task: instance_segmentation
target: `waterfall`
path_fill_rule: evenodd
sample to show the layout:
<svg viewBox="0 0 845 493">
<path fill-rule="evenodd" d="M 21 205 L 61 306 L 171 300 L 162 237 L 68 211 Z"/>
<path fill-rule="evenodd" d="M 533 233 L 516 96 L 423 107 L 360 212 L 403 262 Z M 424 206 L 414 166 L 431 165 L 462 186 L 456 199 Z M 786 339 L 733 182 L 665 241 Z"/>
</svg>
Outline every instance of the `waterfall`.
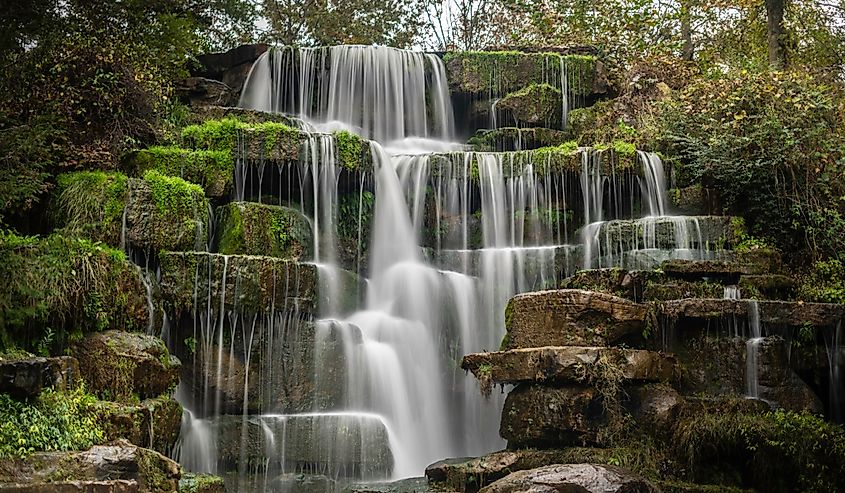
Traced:
<svg viewBox="0 0 845 493">
<path fill-rule="evenodd" d="M 435 55 L 377 46 L 343 45 L 317 48 L 273 48 L 264 53 L 253 65 L 244 87 L 238 106 L 266 111 L 292 113 L 323 131 L 346 128 L 370 139 L 385 143 L 410 137 L 418 137 L 451 140 L 454 134 L 454 124 L 444 65 Z M 426 100 L 431 101 L 431 113 L 427 109 Z"/>
<path fill-rule="evenodd" d="M 831 335 L 825 339 L 827 353 L 829 372 L 829 397 L 830 407 L 829 412 L 831 419 L 837 422 L 842 423 L 845 418 L 845 414 L 843 414 L 843 406 L 845 406 L 845 395 L 843 395 L 842 368 L 845 363 L 842 356 L 842 321 L 840 320 L 837 324 Z"/>
<path fill-rule="evenodd" d="M 760 319 L 759 306 L 756 300 L 747 300 L 748 314 L 748 324 L 750 332 L 750 336 L 746 343 L 746 395 L 751 398 L 759 398 L 759 347 L 763 340 Z"/>
<path fill-rule="evenodd" d="M 662 161 L 658 155 L 652 152 L 637 151 L 637 156 L 643 165 L 643 173 L 645 185 L 645 189 L 643 195 L 647 198 L 649 213 L 650 216 L 664 216 L 668 210 L 668 200 L 666 194 L 667 190 Z"/>
</svg>

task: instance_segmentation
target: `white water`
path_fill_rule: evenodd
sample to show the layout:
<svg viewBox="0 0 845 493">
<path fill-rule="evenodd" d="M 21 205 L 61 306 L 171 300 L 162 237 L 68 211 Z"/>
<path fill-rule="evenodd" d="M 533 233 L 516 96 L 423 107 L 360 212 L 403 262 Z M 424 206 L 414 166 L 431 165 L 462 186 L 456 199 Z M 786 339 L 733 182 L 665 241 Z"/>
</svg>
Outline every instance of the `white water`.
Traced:
<svg viewBox="0 0 845 493">
<path fill-rule="evenodd" d="M 763 340 L 760 319 L 759 306 L 756 300 L 747 300 L 748 314 L 748 323 L 750 332 L 750 336 L 746 343 L 746 396 L 752 398 L 760 398 L 759 385 L 759 346 Z"/>
</svg>

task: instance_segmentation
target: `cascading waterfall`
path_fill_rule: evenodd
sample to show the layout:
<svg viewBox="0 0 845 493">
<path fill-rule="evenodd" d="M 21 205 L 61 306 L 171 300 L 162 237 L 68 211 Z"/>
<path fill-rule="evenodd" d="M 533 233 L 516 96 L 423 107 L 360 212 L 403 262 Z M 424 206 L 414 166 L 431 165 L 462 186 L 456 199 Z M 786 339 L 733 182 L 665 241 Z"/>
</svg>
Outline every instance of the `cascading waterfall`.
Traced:
<svg viewBox="0 0 845 493">
<path fill-rule="evenodd" d="M 842 342 L 842 321 L 840 320 L 837 324 L 831 335 L 825 339 L 827 353 L 829 372 L 829 396 L 830 408 L 829 412 L 832 419 L 837 422 L 842 423 L 845 419 L 845 395 L 843 395 L 842 366 L 845 365 L 842 354 L 843 349 Z"/>
<path fill-rule="evenodd" d="M 443 63 L 436 56 L 379 47 L 344 47 L 269 50 L 254 64 L 241 99 L 241 106 L 292 114 L 304 134 L 298 162 L 272 162 L 248 157 L 246 136 L 239 135 L 235 163 L 235 198 L 296 207 L 310 219 L 314 239 L 313 258 L 319 281 L 319 311 L 306 313 L 296 304 L 298 276 L 274 274 L 273 294 L 286 292 L 285 305 L 257 313 L 241 305 L 239 259 L 223 256 L 218 267 L 196 268 L 191 318 L 197 346 L 194 374 L 206 376 L 203 382 L 186 382 L 177 395 L 186 408 L 179 453 L 184 465 L 191 470 L 218 472 L 220 465 L 238 470 L 237 491 L 276 490 L 289 472 L 320 474 L 334 480 L 398 478 L 419 475 L 427 464 L 445 457 L 477 455 L 504 447 L 497 432 L 504 395 L 480 396 L 476 382 L 457 369 L 463 354 L 497 349 L 505 333 L 504 305 L 516 293 L 552 288 L 580 266 L 623 264 L 626 251 L 651 248 L 695 250 L 703 245 L 696 219 L 669 217 L 662 163 L 656 155 L 640 153 L 644 178 L 603 165 L 600 151 L 583 148 L 581 176 L 555 167 L 543 153 L 439 152 L 453 150 L 454 123 Z M 340 394 L 336 401 L 314 400 L 309 409 L 282 410 L 274 398 L 280 389 L 302 375 L 284 357 L 311 350 L 314 356 L 309 378 L 316 395 Z M 372 176 L 360 170 L 351 180 L 338 163 L 339 153 L 332 130 L 349 129 L 371 138 Z M 341 200 L 351 194 L 357 206 L 357 258 L 352 267 L 340 256 Z M 562 58 L 560 66 L 547 67 L 550 83 L 561 83 L 564 120 L 574 100 L 568 92 L 568 69 Z M 643 228 L 621 239 L 604 240 L 617 220 L 638 217 L 644 211 Z M 353 281 L 367 292 L 355 309 L 339 302 L 348 295 L 349 267 L 368 278 Z M 373 216 L 364 218 L 364 194 L 375 193 Z M 235 361 L 259 367 L 257 374 L 242 374 Z M 238 400 L 223 393 L 237 381 Z M 581 245 L 569 242 L 581 223 Z M 313 332 L 310 348 L 295 346 Z M 257 442 L 264 455 L 258 463 L 253 456 Z M 367 260 L 357 263 L 366 244 Z M 673 230 L 666 241 L 665 223 Z M 309 460 L 296 457 L 307 449 Z M 362 231 L 369 220 L 369 239 Z"/>
</svg>

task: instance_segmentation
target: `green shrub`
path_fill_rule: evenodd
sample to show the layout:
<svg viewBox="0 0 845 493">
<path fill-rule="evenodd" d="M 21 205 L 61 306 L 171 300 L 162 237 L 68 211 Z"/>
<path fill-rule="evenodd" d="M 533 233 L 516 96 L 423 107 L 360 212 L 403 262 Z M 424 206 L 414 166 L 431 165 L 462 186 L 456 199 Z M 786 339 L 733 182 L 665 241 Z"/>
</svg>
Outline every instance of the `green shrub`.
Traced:
<svg viewBox="0 0 845 493">
<path fill-rule="evenodd" d="M 142 174 L 150 169 L 164 175 L 182 178 L 187 181 L 201 185 L 205 190 L 206 195 L 213 197 L 219 197 L 231 192 L 234 173 L 234 164 L 230 151 L 208 150 L 189 150 L 174 146 L 155 146 L 135 152 L 130 158 L 135 173 Z"/>
<path fill-rule="evenodd" d="M 65 234 L 79 235 L 93 240 L 118 245 L 122 226 L 122 220 L 127 198 L 127 177 L 119 173 L 91 172 L 76 172 L 60 175 L 57 180 L 58 184 L 58 197 L 55 210 L 56 222 L 62 227 Z"/>
<path fill-rule="evenodd" d="M 13 457 L 24 458 L 37 451 L 53 451 L 84 450 L 104 441 L 104 432 L 97 418 L 97 399 L 81 388 L 65 393 L 45 389 L 35 402 L 24 402 L 13 400 L 8 394 L 0 394 L 0 459 Z"/>
<path fill-rule="evenodd" d="M 845 304 L 845 265 L 838 259 L 829 259 L 829 260 L 815 262 L 809 275 L 803 278 L 799 290 L 799 298 L 806 301 L 834 303 Z"/>
</svg>

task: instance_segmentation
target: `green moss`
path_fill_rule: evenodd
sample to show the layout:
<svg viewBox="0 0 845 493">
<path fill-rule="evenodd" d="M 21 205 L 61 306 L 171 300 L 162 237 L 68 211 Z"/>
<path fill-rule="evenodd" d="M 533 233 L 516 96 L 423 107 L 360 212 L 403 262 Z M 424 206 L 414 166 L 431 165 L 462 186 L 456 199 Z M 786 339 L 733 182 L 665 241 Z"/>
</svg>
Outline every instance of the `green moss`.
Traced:
<svg viewBox="0 0 845 493">
<path fill-rule="evenodd" d="M 182 137 L 187 146 L 196 149 L 201 149 L 225 152 L 232 156 L 237 152 L 246 152 L 249 158 L 275 160 L 297 159 L 299 150 L 300 134 L 298 130 L 283 123 L 270 121 L 266 122 L 248 123 L 235 118 L 224 118 L 219 120 L 209 120 L 201 124 L 188 126 L 183 130 Z"/>
<path fill-rule="evenodd" d="M 0 287 L 0 350 L 9 345 L 30 351 L 55 353 L 61 350 L 67 341 L 81 337 L 85 333 L 110 328 L 132 330 L 146 329 L 148 322 L 148 311 L 144 288 L 136 268 L 126 260 L 123 252 L 87 240 L 56 235 L 45 238 L 19 236 L 9 233 L 0 233 L 0 274 L 7 280 Z"/>
<path fill-rule="evenodd" d="M 0 458 L 18 457 L 24 458 L 37 451 L 54 451 L 83 450 L 104 441 L 105 436 L 97 417 L 96 399 L 80 388 L 67 393 L 56 392 L 50 389 L 44 390 L 37 400 L 31 403 L 15 401 L 8 395 L 0 393 Z"/>
<path fill-rule="evenodd" d="M 218 248 L 219 253 L 231 254 L 265 255 L 287 259 L 297 260 L 307 257 L 311 250 L 310 226 L 306 218 L 299 212 L 289 208 L 245 202 L 228 204 L 218 214 L 221 218 L 222 234 Z"/>
<path fill-rule="evenodd" d="M 193 125 L 184 128 L 182 132 L 182 139 L 193 148 L 231 152 L 236 148 L 238 132 L 250 127 L 248 124 L 234 118 L 226 118 L 218 120 L 209 120 L 201 124 Z"/>
<path fill-rule="evenodd" d="M 361 169 L 363 159 L 362 155 L 363 149 L 363 139 L 356 134 L 343 130 L 334 133 L 337 149 L 338 161 L 341 166 L 352 171 Z"/>
<path fill-rule="evenodd" d="M 155 206 L 149 233 L 152 236 L 147 246 L 157 251 L 163 249 L 178 250 L 195 248 L 207 240 L 208 228 L 206 224 L 208 205 L 202 188 L 177 177 L 166 176 L 154 170 L 149 170 L 144 175 L 144 180 L 150 189 L 152 201 Z"/>
<path fill-rule="evenodd" d="M 225 484 L 222 478 L 216 476 L 204 474 L 183 473 L 179 483 L 179 493 L 216 493 L 225 491 Z"/>
<path fill-rule="evenodd" d="M 65 234 L 84 237 L 97 241 L 101 241 L 114 245 L 119 244 L 122 224 L 122 218 L 126 204 L 128 179 L 125 175 L 118 173 L 92 172 L 76 172 L 59 175 L 57 179 L 57 199 L 54 214 L 57 225 Z"/>
<path fill-rule="evenodd" d="M 466 142 L 476 151 L 489 152 L 515 150 L 518 142 L 523 150 L 542 147 L 554 147 L 567 142 L 567 132 L 546 128 L 527 128 L 504 127 L 492 130 L 480 130 Z"/>
<path fill-rule="evenodd" d="M 155 146 L 133 153 L 128 159 L 128 166 L 132 168 L 134 173 L 141 176 L 148 170 L 153 170 L 163 175 L 182 178 L 187 181 L 201 185 L 208 197 L 220 197 L 230 193 L 233 185 L 234 167 L 231 151 L 211 150 L 191 150 L 178 147 Z"/>
</svg>

